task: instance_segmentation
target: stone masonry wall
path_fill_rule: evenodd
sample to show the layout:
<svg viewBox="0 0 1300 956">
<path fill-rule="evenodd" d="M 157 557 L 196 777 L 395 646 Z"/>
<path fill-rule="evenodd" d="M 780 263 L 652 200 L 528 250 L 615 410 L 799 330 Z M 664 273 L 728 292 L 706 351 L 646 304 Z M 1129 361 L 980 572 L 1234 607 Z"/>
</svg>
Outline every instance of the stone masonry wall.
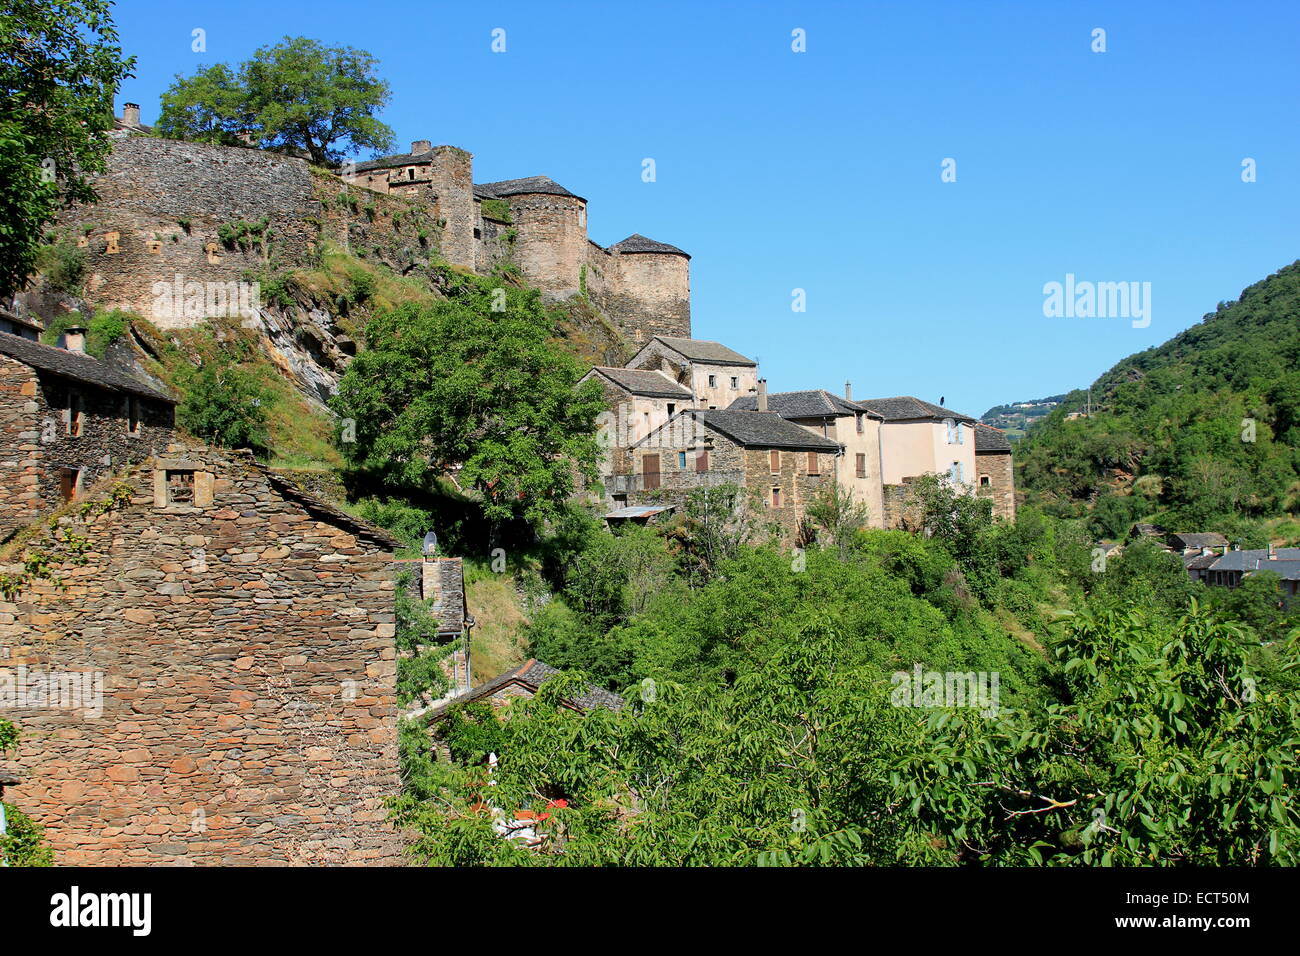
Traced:
<svg viewBox="0 0 1300 956">
<path fill-rule="evenodd" d="M 680 255 L 652 253 L 631 253 L 610 256 L 613 277 L 600 299 L 593 298 L 597 305 L 628 334 L 635 344 L 642 345 L 655 335 L 691 338 L 689 260 Z"/>
<path fill-rule="evenodd" d="M 510 197 L 511 213 L 518 236 L 515 244 L 514 259 L 528 282 L 555 298 L 566 298 L 580 292 L 581 268 L 585 262 L 587 240 L 585 219 L 586 215 L 585 203 L 579 198 L 550 195 L 519 195 Z"/>
<path fill-rule="evenodd" d="M 1013 456 L 1008 453 L 977 453 L 975 458 L 976 464 L 976 491 L 979 496 L 992 498 L 993 504 L 993 513 L 995 517 L 1014 521 L 1016 505 L 1015 500 Z M 985 485 L 982 480 L 988 476 L 989 484 Z"/>
<path fill-rule="evenodd" d="M 382 798 L 397 789 L 393 570 L 389 548 L 278 492 L 245 454 L 172 447 L 177 460 L 149 461 L 126 472 L 131 502 L 69 529 L 88 540 L 84 564 L 57 563 L 65 590 L 42 582 L 0 606 L 4 668 L 103 676 L 102 710 L 32 705 L 7 712 L 25 734 L 16 762 L 25 784 L 15 796 L 20 807 L 44 824 L 59 863 L 68 865 L 197 864 L 387 864 L 399 860 L 400 839 L 386 827 Z M 167 475 L 154 468 L 194 469 L 193 504 L 167 502 Z"/>
<path fill-rule="evenodd" d="M 164 449 L 171 439 L 175 412 L 169 403 L 137 398 L 140 423 L 136 433 L 127 431 L 127 395 L 32 370 L 8 357 L 0 356 L 0 478 L 6 489 L 4 504 L 0 504 L 0 538 L 61 504 L 61 469 L 80 470 L 79 487 L 87 488 L 102 476 Z M 69 408 L 71 394 L 79 395 L 82 410 L 80 434 L 71 434 Z"/>
</svg>

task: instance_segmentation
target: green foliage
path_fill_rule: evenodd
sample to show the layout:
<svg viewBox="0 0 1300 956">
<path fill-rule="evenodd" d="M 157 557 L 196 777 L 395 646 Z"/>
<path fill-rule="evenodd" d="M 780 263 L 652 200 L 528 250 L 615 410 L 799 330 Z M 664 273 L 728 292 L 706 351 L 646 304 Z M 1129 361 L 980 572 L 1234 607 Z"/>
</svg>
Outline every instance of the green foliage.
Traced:
<svg viewBox="0 0 1300 956">
<path fill-rule="evenodd" d="M 125 311 L 115 309 L 107 311 L 97 311 L 88 323 L 85 323 L 86 331 L 86 352 L 97 358 L 103 358 L 110 346 L 124 336 L 135 316 Z M 83 324 L 83 320 L 76 314 L 69 314 L 56 318 L 48 323 L 41 337 L 45 344 L 55 345 L 68 328 Z"/>
<path fill-rule="evenodd" d="M 220 352 L 196 368 L 187 368 L 178 375 L 176 383 L 186 397 L 176 410 L 177 424 L 197 437 L 230 448 L 249 448 L 259 453 L 265 453 L 269 439 L 267 427 L 268 406 L 272 396 L 256 375 L 240 366 L 231 352 Z"/>
<path fill-rule="evenodd" d="M 482 199 L 481 204 L 481 212 L 484 217 L 507 224 L 513 223 L 509 202 L 505 199 Z"/>
<path fill-rule="evenodd" d="M 270 237 L 269 219 L 265 216 L 255 221 L 238 220 L 234 222 L 221 224 L 218 228 L 218 238 L 226 248 L 239 248 L 245 251 L 251 250 L 255 245 L 260 245 L 265 253 L 267 239 Z"/>
<path fill-rule="evenodd" d="M 81 293 L 85 273 L 86 257 L 84 251 L 69 238 L 64 236 L 40 246 L 35 253 L 35 268 L 44 278 L 47 285 L 53 290 L 73 294 Z"/>
<path fill-rule="evenodd" d="M 162 107 L 156 131 L 161 136 L 240 146 L 242 134 L 249 133 L 261 148 L 306 152 L 317 166 L 340 161 L 346 153 L 361 149 L 385 150 L 392 146 L 393 131 L 376 117 L 390 97 L 388 84 L 375 76 L 377 61 L 368 53 L 348 47 L 326 47 L 313 39 L 285 37 L 281 44 L 259 48 L 251 59 L 235 67 L 220 63 L 200 69 L 190 78 L 179 77 L 162 96 Z"/>
<path fill-rule="evenodd" d="M 428 490 L 440 476 L 451 475 L 459 487 L 480 497 L 487 517 L 498 520 L 518 515 L 537 522 L 557 515 L 574 487 L 574 471 L 593 477 L 597 451 L 593 421 L 604 408 L 596 385 L 576 386 L 581 370 L 574 357 L 552 341 L 554 322 L 535 292 L 494 289 L 485 284 L 472 285 L 450 301 L 427 305 L 408 304 L 373 317 L 365 329 L 366 347 L 349 366 L 331 405 L 340 418 L 356 422 L 356 441 L 340 445 L 351 466 L 395 489 Z M 491 309 L 498 302 L 506 306 L 502 312 Z"/>
<path fill-rule="evenodd" d="M 43 828 L 15 806 L 7 802 L 2 805 L 6 824 L 6 833 L 0 837 L 0 861 L 9 866 L 34 867 L 47 867 L 53 865 L 53 851 L 45 842 Z M 7 753 L 17 748 L 21 735 L 16 725 L 0 717 L 0 753 Z"/>
<path fill-rule="evenodd" d="M 111 102 L 121 80 L 130 75 L 135 59 L 123 57 L 107 0 L 62 0 L 56 3 L 16 0 L 0 10 L 0 299 L 21 290 L 35 268 L 45 226 L 52 222 L 61 206 L 94 201 L 95 195 L 91 183 L 94 174 L 103 171 L 111 142 L 107 134 L 112 125 Z"/>
<path fill-rule="evenodd" d="M 1076 391 L 1017 447 L 1017 484 L 1044 507 L 1061 516 L 1091 515 L 1093 533 L 1118 538 L 1134 520 L 1152 520 L 1177 530 L 1222 530 L 1232 522 L 1300 510 L 1300 495 L 1290 493 L 1300 476 L 1300 331 L 1294 319 L 1300 308 L 1300 261 L 1243 291 L 1239 300 L 1223 304 L 1200 323 L 1162 345 L 1123 360 L 1092 385 L 1093 415 L 1067 420 L 1065 415 L 1082 407 L 1085 393 Z"/>
</svg>

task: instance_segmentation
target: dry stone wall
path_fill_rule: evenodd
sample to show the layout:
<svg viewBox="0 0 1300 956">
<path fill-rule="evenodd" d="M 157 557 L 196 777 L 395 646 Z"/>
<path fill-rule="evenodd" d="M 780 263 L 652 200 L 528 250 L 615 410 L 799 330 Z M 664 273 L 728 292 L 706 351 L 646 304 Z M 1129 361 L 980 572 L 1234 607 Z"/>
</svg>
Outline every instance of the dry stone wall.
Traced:
<svg viewBox="0 0 1300 956">
<path fill-rule="evenodd" d="M 168 459 L 152 459 L 126 473 L 131 502 L 69 529 L 88 541 L 82 565 L 54 556 L 63 587 L 41 581 L 0 606 L 0 636 L 6 673 L 74 675 L 103 681 L 100 707 L 26 706 L 6 713 L 23 728 L 24 742 L 16 762 L 25 782 L 16 796 L 20 807 L 44 824 L 59 861 L 68 865 L 195 864 L 388 864 L 399 860 L 400 840 L 387 828 L 382 799 L 398 790 L 392 546 L 282 492 L 244 454 L 172 447 Z"/>
</svg>

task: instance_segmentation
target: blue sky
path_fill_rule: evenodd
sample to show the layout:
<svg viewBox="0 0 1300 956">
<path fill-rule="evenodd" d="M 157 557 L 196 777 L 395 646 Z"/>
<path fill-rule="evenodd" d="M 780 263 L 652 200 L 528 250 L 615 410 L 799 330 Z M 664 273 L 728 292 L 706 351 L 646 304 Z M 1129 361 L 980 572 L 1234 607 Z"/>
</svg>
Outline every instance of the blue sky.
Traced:
<svg viewBox="0 0 1300 956">
<path fill-rule="evenodd" d="M 607 245 L 636 231 L 692 253 L 693 332 L 759 358 L 771 390 L 853 385 L 855 397 L 913 394 L 977 415 L 996 403 L 1045 396 L 1087 384 L 1119 358 L 1164 341 L 1248 285 L 1300 257 L 1299 4 L 1276 3 L 624 3 L 266 2 L 180 3 L 128 0 L 115 8 L 122 43 L 139 61 L 118 100 L 140 102 L 145 122 L 155 119 L 159 96 L 176 75 L 218 61 L 236 62 L 288 34 L 371 51 L 394 90 L 384 116 L 401 145 L 422 137 L 472 151 L 477 182 L 545 173 L 589 200 L 590 237 Z M 1043 286 L 1069 273 L 1081 280 L 1151 282 L 1151 325 L 1136 329 L 1128 318 L 1045 318 Z M 206 30 L 207 53 L 191 52 L 192 29 Z M 506 53 L 491 52 L 493 29 L 506 30 Z M 1256 160 L 1257 182 L 1242 182 L 1242 160 Z M 655 159 L 657 181 L 642 182 L 642 160 Z M 941 182 L 941 163 L 956 160 L 956 182 Z M 791 311 L 794 289 L 806 290 L 806 312 Z M 1095 28 L 1105 29 L 1106 52 L 1091 52 Z M 791 51 L 794 29 L 806 32 L 806 53 Z"/>
</svg>

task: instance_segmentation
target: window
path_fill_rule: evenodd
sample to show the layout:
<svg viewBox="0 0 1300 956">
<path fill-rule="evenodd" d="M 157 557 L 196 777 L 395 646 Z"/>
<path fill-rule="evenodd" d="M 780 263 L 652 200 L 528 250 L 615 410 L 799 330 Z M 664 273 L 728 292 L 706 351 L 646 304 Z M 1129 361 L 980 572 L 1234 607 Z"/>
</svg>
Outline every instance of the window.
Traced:
<svg viewBox="0 0 1300 956">
<path fill-rule="evenodd" d="M 778 508 L 782 507 L 781 489 L 778 487 L 773 487 L 771 490 L 771 508 Z"/>
<path fill-rule="evenodd" d="M 408 180 L 413 180 L 415 177 L 415 169 L 411 167 L 408 171 Z"/>
<path fill-rule="evenodd" d="M 684 451 L 678 453 L 678 466 L 680 470 L 685 470 L 687 467 L 687 453 Z"/>
<path fill-rule="evenodd" d="M 780 452 L 776 450 L 772 450 L 769 454 L 770 464 L 770 470 L 772 474 L 780 474 Z"/>
<path fill-rule="evenodd" d="M 807 457 L 807 471 L 808 475 L 813 476 L 820 475 L 819 461 L 817 452 L 808 452 Z"/>
<path fill-rule="evenodd" d="M 61 468 L 59 472 L 60 486 L 60 495 L 63 502 L 73 501 L 79 494 L 81 474 L 80 469 L 70 468 Z"/>
<path fill-rule="evenodd" d="M 696 473 L 706 473 L 709 469 L 709 454 L 708 450 L 702 450 L 696 454 Z"/>
<path fill-rule="evenodd" d="M 947 438 L 947 444 L 957 444 L 957 430 L 956 423 L 951 419 L 945 419 L 944 423 L 946 428 Z"/>
<path fill-rule="evenodd" d="M 67 404 L 64 415 L 66 433 L 70 436 L 75 437 L 80 436 L 82 432 L 84 407 L 81 393 L 69 390 Z"/>
<path fill-rule="evenodd" d="M 980 486 L 990 486 L 990 477 L 986 475 L 980 477 Z"/>
<path fill-rule="evenodd" d="M 860 413 L 855 414 L 856 424 L 856 430 L 858 434 L 862 434 L 864 431 L 864 415 Z"/>
<path fill-rule="evenodd" d="M 955 424 L 956 443 L 960 445 L 964 443 L 964 434 L 963 429 L 960 423 Z"/>
<path fill-rule="evenodd" d="M 716 387 L 717 381 L 716 375 L 710 374 L 708 377 L 708 383 L 709 387 Z"/>
<path fill-rule="evenodd" d="M 667 414 L 670 419 L 675 413 L 676 406 L 675 403 L 667 403 Z"/>
<path fill-rule="evenodd" d="M 960 483 L 964 482 L 964 467 L 962 463 L 958 461 L 953 461 L 949 470 L 949 478 L 954 482 Z"/>
<path fill-rule="evenodd" d="M 863 478 L 867 477 L 866 464 L 866 457 L 865 453 L 856 453 L 856 476 L 859 478 Z"/>
<path fill-rule="evenodd" d="M 192 504 L 194 500 L 194 486 L 195 480 L 193 471 L 167 470 L 166 474 L 167 504 Z"/>
<path fill-rule="evenodd" d="M 127 408 L 127 434 L 133 436 L 140 436 L 142 429 L 140 400 L 133 396 L 128 396 L 126 400 Z"/>
<path fill-rule="evenodd" d="M 739 380 L 737 376 L 730 376 L 730 387 L 734 390 L 739 388 Z"/>
</svg>

